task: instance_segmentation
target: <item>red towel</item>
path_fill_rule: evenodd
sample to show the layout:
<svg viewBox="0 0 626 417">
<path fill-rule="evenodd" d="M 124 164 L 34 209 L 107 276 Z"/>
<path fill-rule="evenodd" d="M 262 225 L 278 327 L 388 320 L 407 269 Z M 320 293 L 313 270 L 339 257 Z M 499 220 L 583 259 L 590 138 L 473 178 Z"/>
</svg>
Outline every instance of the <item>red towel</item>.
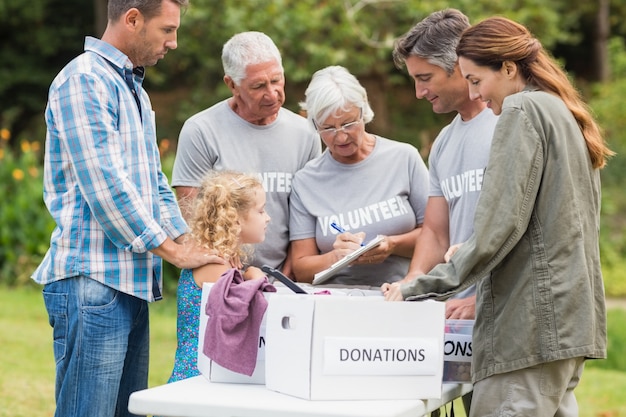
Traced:
<svg viewBox="0 0 626 417">
<path fill-rule="evenodd" d="M 206 312 L 208 319 L 205 335 L 203 349 L 204 354 L 221 366 L 232 371 L 250 376 L 253 374 L 256 364 L 261 323 L 268 304 L 262 292 L 276 292 L 276 288 L 265 278 L 245 281 L 239 270 L 234 268 L 224 273 L 211 289 L 206 305 Z"/>
</svg>

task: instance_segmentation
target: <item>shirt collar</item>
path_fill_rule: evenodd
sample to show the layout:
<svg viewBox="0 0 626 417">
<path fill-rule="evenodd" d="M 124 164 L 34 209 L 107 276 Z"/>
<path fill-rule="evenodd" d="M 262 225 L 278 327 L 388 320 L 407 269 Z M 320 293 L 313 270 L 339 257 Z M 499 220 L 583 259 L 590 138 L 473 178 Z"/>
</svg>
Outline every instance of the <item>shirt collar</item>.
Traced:
<svg viewBox="0 0 626 417">
<path fill-rule="evenodd" d="M 97 38 L 86 35 L 85 39 L 84 50 L 93 52 L 101 56 L 111 63 L 115 67 L 117 68 L 120 73 L 124 73 L 124 69 L 132 69 L 133 74 L 138 78 L 140 82 L 143 80 L 145 73 L 144 67 L 134 67 L 128 56 L 112 45 Z"/>
</svg>

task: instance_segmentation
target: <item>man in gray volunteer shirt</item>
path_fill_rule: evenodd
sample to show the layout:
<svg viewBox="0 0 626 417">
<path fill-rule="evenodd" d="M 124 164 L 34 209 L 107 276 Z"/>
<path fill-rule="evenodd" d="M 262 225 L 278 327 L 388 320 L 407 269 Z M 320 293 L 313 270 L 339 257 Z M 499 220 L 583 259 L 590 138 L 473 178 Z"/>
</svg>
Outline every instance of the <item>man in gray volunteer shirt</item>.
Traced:
<svg viewBox="0 0 626 417">
<path fill-rule="evenodd" d="M 414 26 L 397 41 L 393 53 L 394 60 L 399 69 L 404 64 L 415 83 L 415 95 L 418 99 L 425 98 L 432 104 L 434 113 L 458 113 L 449 125 L 443 128 L 435 140 L 428 158 L 428 171 L 430 175 L 430 190 L 422 232 L 417 239 L 408 274 L 401 282 L 409 282 L 415 277 L 427 273 L 436 265 L 448 259 L 455 245 L 460 245 L 470 237 L 474 228 L 474 216 L 482 184 L 482 177 L 488 162 L 492 138 L 497 118 L 484 102 L 470 99 L 467 81 L 463 77 L 457 63 L 456 47 L 463 31 L 470 26 L 467 16 L 455 9 L 446 9 L 432 13 Z M 475 286 L 446 301 L 446 319 L 474 319 L 476 314 L 476 303 Z M 471 393 L 462 397 L 467 416 L 470 410 L 472 397 Z M 389 290 L 390 284 L 383 284 L 382 289 L 386 295 Z M 432 416 L 439 416 L 438 410 Z"/>
<path fill-rule="evenodd" d="M 435 113 L 458 113 L 451 123 L 442 129 L 432 147 L 429 157 L 430 191 L 422 232 L 418 237 L 408 274 L 401 282 L 409 282 L 416 276 L 427 273 L 436 265 L 444 261 L 449 248 L 462 243 L 472 235 L 475 211 L 482 185 L 482 176 L 488 161 L 493 133 L 497 118 L 484 102 L 470 100 L 467 81 L 463 77 L 457 63 L 456 47 L 464 29 L 470 26 L 468 18 L 456 9 L 445 9 L 431 14 L 413 27 L 397 41 L 393 53 L 394 61 L 399 68 L 405 65 L 410 76 L 414 79 L 417 99 L 426 98 L 431 104 Z M 475 319 L 475 297 L 473 288 L 446 302 L 446 317 L 450 319 Z M 382 291 L 387 292 L 389 285 L 384 283 Z"/>
<path fill-rule="evenodd" d="M 250 263 L 258 267 L 264 264 L 283 269 L 284 274 L 292 275 L 290 261 L 286 261 L 289 241 L 288 234 L 288 199 L 291 188 L 292 176 L 309 161 L 321 154 L 321 143 L 317 134 L 304 118 L 282 107 L 285 100 L 284 86 L 285 82 L 281 56 L 273 41 L 265 34 L 258 32 L 244 32 L 235 35 L 224 45 L 222 55 L 225 82 L 232 92 L 232 96 L 193 116 L 186 121 L 181 131 L 173 171 L 172 180 L 184 217 L 189 215 L 190 202 L 195 196 L 201 180 L 209 170 L 235 170 L 248 173 L 257 173 L 261 176 L 267 195 L 266 210 L 271 217 L 264 242 L 256 246 L 254 260 Z"/>
</svg>

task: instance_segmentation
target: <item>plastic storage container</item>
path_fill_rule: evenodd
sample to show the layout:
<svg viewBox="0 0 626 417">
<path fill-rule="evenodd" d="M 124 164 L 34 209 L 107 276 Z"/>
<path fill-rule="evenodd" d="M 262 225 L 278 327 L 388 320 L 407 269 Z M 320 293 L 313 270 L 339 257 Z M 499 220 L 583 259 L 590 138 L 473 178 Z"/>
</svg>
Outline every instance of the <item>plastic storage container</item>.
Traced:
<svg viewBox="0 0 626 417">
<path fill-rule="evenodd" d="M 467 383 L 471 383 L 472 338 L 474 320 L 445 320 L 444 348 L 444 359 L 443 382 Z"/>
</svg>

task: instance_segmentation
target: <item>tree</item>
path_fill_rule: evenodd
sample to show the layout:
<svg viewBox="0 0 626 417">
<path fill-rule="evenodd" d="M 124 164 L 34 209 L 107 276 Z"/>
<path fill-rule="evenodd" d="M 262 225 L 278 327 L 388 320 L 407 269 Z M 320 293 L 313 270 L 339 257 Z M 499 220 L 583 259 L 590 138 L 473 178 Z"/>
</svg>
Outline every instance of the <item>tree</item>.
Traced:
<svg viewBox="0 0 626 417">
<path fill-rule="evenodd" d="M 343 65 L 356 75 L 368 89 L 376 115 L 374 124 L 383 131 L 394 124 L 392 117 L 415 119 L 414 112 L 419 105 L 414 99 L 408 109 L 396 108 L 389 91 L 411 89 L 410 79 L 394 67 L 390 55 L 394 39 L 434 10 L 450 7 L 459 8 L 475 22 L 494 14 L 504 15 L 524 24 L 577 75 L 593 79 L 604 79 L 608 70 L 606 52 L 608 33 L 626 36 L 625 3 L 621 0 L 605 0 L 573 4 L 568 0 L 252 0 L 246 1 L 192 0 L 179 32 L 179 49 L 170 52 L 167 58 L 149 69 L 146 86 L 152 94 L 180 88 L 182 99 L 166 109 L 173 114 L 178 125 L 191 114 L 227 96 L 228 92 L 222 83 L 221 46 L 235 33 L 247 30 L 263 31 L 273 38 L 283 54 L 289 92 L 287 106 L 296 111 L 304 89 L 314 71 L 328 65 Z M 9 128 L 15 137 L 32 126 L 42 127 L 41 115 L 46 101 L 46 92 L 55 74 L 74 56 L 82 52 L 84 35 L 100 36 L 106 22 L 106 0 L 94 0 L 86 4 L 83 0 L 0 0 L 0 128 Z M 437 123 L 430 111 L 420 113 L 423 124 Z"/>
<path fill-rule="evenodd" d="M 564 0 L 515 0 L 512 5 L 510 0 L 432 0 L 427 2 L 416 0 L 255 0 L 244 2 L 218 2 L 214 0 L 194 0 L 183 22 L 180 32 L 180 49 L 172 53 L 177 58 L 166 60 L 153 70 L 158 76 L 152 80 L 158 82 L 165 80 L 164 74 L 180 74 L 168 79 L 193 86 L 193 93 L 188 102 L 180 108 L 179 123 L 191 114 L 229 95 L 222 82 L 221 48 L 230 36 L 240 31 L 257 30 L 267 33 L 277 44 L 282 53 L 289 88 L 288 106 L 297 111 L 297 102 L 302 99 L 302 92 L 314 71 L 328 65 L 343 65 L 356 75 L 367 88 L 376 115 L 372 127 L 384 134 L 393 124 L 388 109 L 394 105 L 388 95 L 397 86 L 406 90 L 412 89 L 409 78 L 395 68 L 390 57 L 394 40 L 414 24 L 435 10 L 450 7 L 460 8 L 475 22 L 494 14 L 502 14 L 528 25 L 548 48 L 558 43 L 575 43 L 579 12 Z M 416 106 L 414 99 L 403 120 L 413 119 Z M 425 121 L 432 120 L 434 116 L 429 112 L 423 112 Z"/>
<path fill-rule="evenodd" d="M 107 24 L 108 19 L 107 16 L 107 10 L 108 0 L 94 0 L 94 30 L 98 37 L 103 34 Z"/>
<path fill-rule="evenodd" d="M 41 117 L 46 101 L 47 90 L 54 76 L 71 58 L 82 51 L 84 34 L 92 34 L 93 12 L 91 8 L 85 8 L 82 0 L 41 0 L 33 1 L 11 0 L 0 0 L 0 101 L 0 128 L 7 129 L 13 133 L 13 138 L 17 138 L 23 131 L 29 131 L 33 134 L 39 133 L 43 124 Z"/>
<path fill-rule="evenodd" d="M 610 71 L 608 59 L 608 42 L 610 33 L 609 18 L 609 14 L 610 4 L 609 0 L 598 0 L 598 6 L 595 16 L 593 52 L 593 68 L 594 66 L 593 76 L 594 80 L 601 81 L 607 81 L 610 75 Z"/>
</svg>

